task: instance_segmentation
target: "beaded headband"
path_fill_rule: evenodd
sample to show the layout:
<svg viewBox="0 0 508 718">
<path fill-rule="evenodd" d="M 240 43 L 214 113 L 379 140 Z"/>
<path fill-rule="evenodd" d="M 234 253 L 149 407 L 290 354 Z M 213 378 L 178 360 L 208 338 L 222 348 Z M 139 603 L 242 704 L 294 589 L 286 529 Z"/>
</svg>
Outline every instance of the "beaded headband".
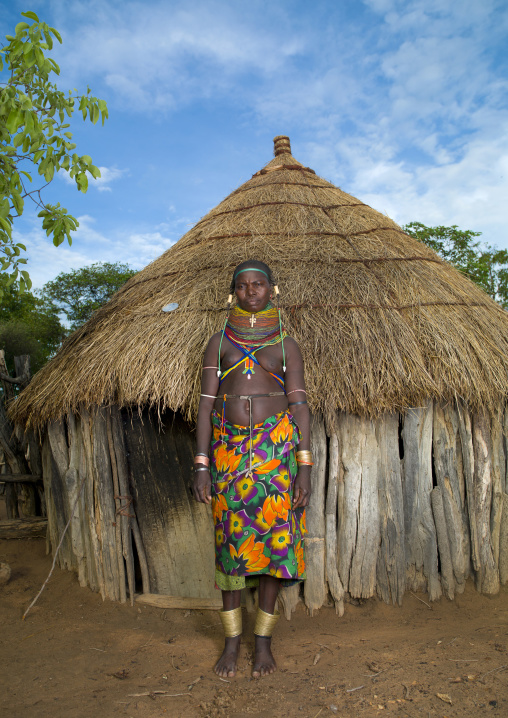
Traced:
<svg viewBox="0 0 508 718">
<path fill-rule="evenodd" d="M 268 274 L 263 270 L 258 268 L 251 267 L 250 267 L 239 270 L 234 276 L 235 279 L 241 273 L 248 271 L 254 271 L 263 273 L 269 280 L 269 278 Z"/>
</svg>

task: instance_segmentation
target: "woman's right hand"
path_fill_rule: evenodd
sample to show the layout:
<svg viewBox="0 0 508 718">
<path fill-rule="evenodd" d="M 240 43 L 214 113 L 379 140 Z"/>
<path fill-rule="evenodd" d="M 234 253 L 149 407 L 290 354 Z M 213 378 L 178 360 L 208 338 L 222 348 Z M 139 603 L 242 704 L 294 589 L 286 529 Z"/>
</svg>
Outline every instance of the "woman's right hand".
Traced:
<svg viewBox="0 0 508 718">
<path fill-rule="evenodd" d="M 207 504 L 211 504 L 211 480 L 210 471 L 208 470 L 200 470 L 195 472 L 193 486 L 193 494 L 195 499 L 199 502 Z"/>
</svg>

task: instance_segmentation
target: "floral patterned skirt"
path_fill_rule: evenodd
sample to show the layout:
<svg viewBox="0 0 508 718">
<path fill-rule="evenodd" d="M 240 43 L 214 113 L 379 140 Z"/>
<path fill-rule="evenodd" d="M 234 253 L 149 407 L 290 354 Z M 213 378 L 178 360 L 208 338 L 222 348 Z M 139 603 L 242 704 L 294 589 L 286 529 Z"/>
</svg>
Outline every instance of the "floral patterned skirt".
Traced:
<svg viewBox="0 0 508 718">
<path fill-rule="evenodd" d="M 215 410 L 212 414 L 213 436 L 211 450 L 212 508 L 215 530 L 216 587 L 225 590 L 236 590 L 257 583 L 249 579 L 264 573 L 282 579 L 286 585 L 305 578 L 303 537 L 306 533 L 305 520 L 305 509 L 299 508 L 294 511 L 291 507 L 293 486 L 297 473 L 295 449 L 300 440 L 299 430 L 290 413 L 286 411 L 270 417 L 261 423 L 254 425 L 251 439 L 249 427 L 235 425 L 228 422 L 221 423 L 221 416 Z M 249 459 L 252 439 L 252 465 Z"/>
</svg>

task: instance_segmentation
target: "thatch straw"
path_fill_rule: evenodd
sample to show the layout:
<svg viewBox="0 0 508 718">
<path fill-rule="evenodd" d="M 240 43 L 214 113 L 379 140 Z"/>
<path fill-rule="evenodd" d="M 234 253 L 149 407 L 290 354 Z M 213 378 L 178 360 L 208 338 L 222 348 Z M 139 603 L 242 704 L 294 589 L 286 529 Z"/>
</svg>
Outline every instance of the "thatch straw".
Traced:
<svg viewBox="0 0 508 718">
<path fill-rule="evenodd" d="M 80 404 L 87 406 L 113 403 L 180 410 L 191 421 L 196 414 L 203 351 L 210 335 L 221 327 L 233 268 L 248 257 L 269 263 L 281 289 L 284 320 L 289 333 L 300 343 L 304 356 L 311 409 L 329 416 L 338 409 L 351 413 L 373 415 L 420 405 L 430 397 L 445 399 L 460 397 L 474 407 L 495 407 L 508 393 L 508 315 L 478 287 L 424 245 L 404 233 L 395 222 L 319 177 L 291 157 L 288 138 L 276 138 L 279 155 L 202 219 L 170 249 L 134 277 L 78 331 L 73 334 L 54 359 L 39 372 L 11 409 L 16 422 L 39 427 L 64 413 L 77 411 Z M 161 312 L 163 306 L 176 300 L 180 308 L 169 314 Z"/>
</svg>

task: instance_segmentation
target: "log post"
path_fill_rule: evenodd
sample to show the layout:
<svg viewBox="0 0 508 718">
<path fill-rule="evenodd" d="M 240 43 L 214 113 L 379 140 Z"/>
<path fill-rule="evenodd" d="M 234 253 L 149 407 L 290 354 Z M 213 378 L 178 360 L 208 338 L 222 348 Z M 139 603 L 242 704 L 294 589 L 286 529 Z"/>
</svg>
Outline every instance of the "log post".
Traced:
<svg viewBox="0 0 508 718">
<path fill-rule="evenodd" d="M 503 493 L 503 504 L 500 531 L 500 543 L 499 566 L 499 575 L 501 584 L 504 585 L 508 582 L 508 493 Z"/>
<path fill-rule="evenodd" d="M 474 572 L 480 571 L 481 564 L 479 542 L 477 514 L 474 485 L 474 468 L 475 464 L 474 457 L 472 424 L 470 414 L 466 406 L 461 402 L 457 402 L 457 410 L 459 422 L 459 431 L 461 443 L 462 455 L 462 463 L 466 488 L 467 506 L 469 521 L 471 556 Z"/>
<path fill-rule="evenodd" d="M 325 602 L 327 593 L 325 579 L 325 520 L 324 516 L 325 494 L 327 448 L 324 424 L 321 415 L 311 416 L 311 448 L 314 465 L 312 469 L 312 494 L 309 506 L 306 511 L 307 526 L 308 532 L 305 538 L 305 558 L 307 579 L 304 584 L 304 600 L 311 616 L 314 610 L 320 608 Z"/>
<path fill-rule="evenodd" d="M 491 427 L 492 451 L 492 497 L 491 520 L 491 530 L 493 554 L 495 565 L 499 568 L 500 540 L 500 536 L 503 507 L 504 477 L 505 479 L 505 457 L 503 435 L 503 412 L 501 408 L 499 411 L 492 416 Z"/>
<path fill-rule="evenodd" d="M 452 601 L 454 597 L 455 583 L 449 538 L 443 503 L 442 491 L 440 487 L 435 487 L 431 493 L 431 500 L 437 536 L 438 545 L 441 562 L 441 585 L 447 597 Z"/>
<path fill-rule="evenodd" d="M 47 464 L 43 473 L 45 493 L 48 507 L 48 521 L 51 544 L 53 551 L 55 551 L 67 523 L 70 509 L 66 487 L 65 478 L 69 465 L 69 452 L 65 428 L 63 419 L 52 421 L 48 426 L 47 435 L 49 454 Z M 75 566 L 70 535 L 68 532 L 62 543 L 58 556 L 58 563 L 60 567 L 72 570 Z"/>
<path fill-rule="evenodd" d="M 344 589 L 338 573 L 337 532 L 337 520 L 338 490 L 341 468 L 338 435 L 334 433 L 330 436 L 329 449 L 329 460 L 328 483 L 325 512 L 325 538 L 326 560 L 326 573 L 329 589 L 335 604 L 337 615 L 342 616 L 344 612 Z"/>
<path fill-rule="evenodd" d="M 434 516 L 436 519 L 436 509 L 443 508 L 445 523 L 448 539 L 446 548 L 440 537 L 440 526 L 436 525 L 439 550 L 448 551 L 453 568 L 454 582 L 447 576 L 446 581 L 448 588 L 443 586 L 449 595 L 455 589 L 462 594 L 466 580 L 469 574 L 470 553 L 469 532 L 466 509 L 459 471 L 462 467 L 461 453 L 457 445 L 459 419 L 456 408 L 452 404 L 441 405 L 436 401 L 434 405 L 433 433 L 434 466 L 437 485 L 440 489 L 440 496 L 437 500 L 439 507 L 433 499 Z"/>
<path fill-rule="evenodd" d="M 377 467 L 377 446 L 374 423 L 370 419 L 346 414 L 339 414 L 339 440 L 344 476 L 344 487 L 340 494 L 340 501 L 338 512 L 339 574 L 345 591 L 355 598 L 369 598 L 374 594 L 376 583 L 376 568 L 379 545 L 379 521 Z"/>
<path fill-rule="evenodd" d="M 405 530 L 405 550 L 408 587 L 415 591 L 427 589 L 431 601 L 436 600 L 441 596 L 441 588 L 438 571 L 437 537 L 431 508 L 432 476 L 432 442 L 433 402 L 429 401 L 427 405 L 421 408 L 414 408 L 407 411 L 403 418 L 402 437 L 404 454 L 402 464 Z"/>
<path fill-rule="evenodd" d="M 107 596 L 101 554 L 100 540 L 97 528 L 98 523 L 96 511 L 95 469 L 93 457 L 92 440 L 92 418 L 89 412 L 85 407 L 81 406 L 79 412 L 81 419 L 81 431 L 86 462 L 86 476 L 84 489 L 86 510 L 90 531 L 90 542 L 97 579 L 97 585 L 103 601 Z"/>
<path fill-rule="evenodd" d="M 475 503 L 476 509 L 480 558 L 480 568 L 477 572 L 476 577 L 477 590 L 482 593 L 493 594 L 499 592 L 499 576 L 494 557 L 491 532 L 492 482 L 492 448 L 489 418 L 486 411 L 480 411 L 474 414 L 473 425 L 474 479 L 474 492 L 473 499 Z"/>
<path fill-rule="evenodd" d="M 399 414 L 387 414 L 376 421 L 375 425 L 378 447 L 378 489 L 380 536 L 380 544 L 377 563 L 377 592 L 385 602 L 401 605 L 406 583 L 404 517 L 401 466 L 399 455 Z"/>
</svg>

